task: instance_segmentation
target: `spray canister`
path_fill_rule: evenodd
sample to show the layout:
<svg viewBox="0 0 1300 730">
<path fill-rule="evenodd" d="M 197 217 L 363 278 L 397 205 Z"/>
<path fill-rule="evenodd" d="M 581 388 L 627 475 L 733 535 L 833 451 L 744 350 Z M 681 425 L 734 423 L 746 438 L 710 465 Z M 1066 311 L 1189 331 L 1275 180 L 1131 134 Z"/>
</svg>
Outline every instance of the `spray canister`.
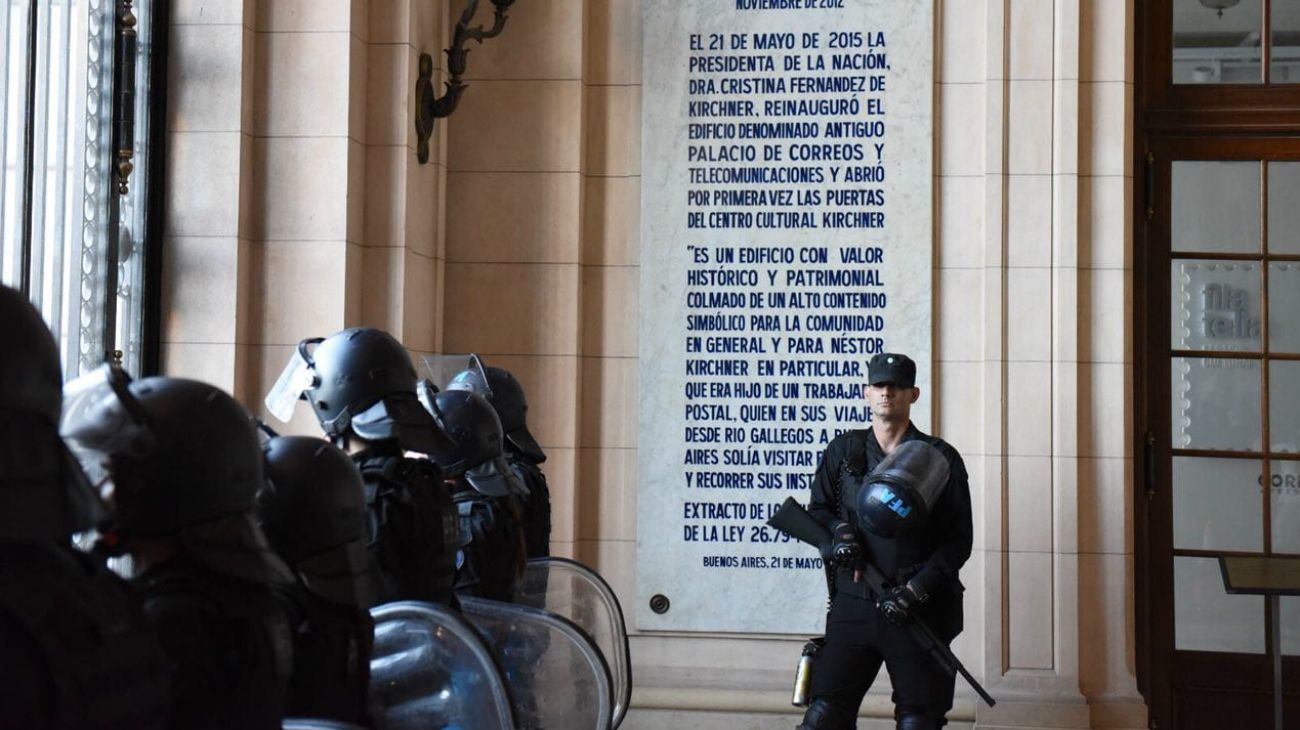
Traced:
<svg viewBox="0 0 1300 730">
<path fill-rule="evenodd" d="M 813 664 L 817 653 L 825 641 L 824 637 L 818 637 L 811 640 L 804 645 L 797 668 L 792 699 L 792 705 L 799 707 L 806 707 L 810 700 L 810 686 Z"/>
</svg>

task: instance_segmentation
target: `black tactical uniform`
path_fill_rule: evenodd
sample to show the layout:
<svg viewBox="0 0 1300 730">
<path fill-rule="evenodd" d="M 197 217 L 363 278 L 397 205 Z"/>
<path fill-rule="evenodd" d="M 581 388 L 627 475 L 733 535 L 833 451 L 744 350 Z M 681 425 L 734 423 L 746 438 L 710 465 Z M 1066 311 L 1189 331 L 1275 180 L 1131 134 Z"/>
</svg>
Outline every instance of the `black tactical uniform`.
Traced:
<svg viewBox="0 0 1300 730">
<path fill-rule="evenodd" d="M 293 659 L 286 591 L 293 582 L 292 574 L 271 550 L 253 516 L 254 498 L 263 483 L 263 456 L 247 410 L 215 386 L 178 378 L 153 377 L 131 382 L 118 368 L 105 367 L 68 385 L 70 399 L 63 425 L 70 441 L 89 458 L 107 463 L 113 486 L 113 518 L 106 531 L 142 568 L 135 582 L 144 597 L 144 610 L 157 627 L 162 645 L 174 668 L 170 728 L 212 728 L 279 729 L 283 717 L 284 699 Z"/>
<path fill-rule="evenodd" d="M 506 460 L 524 487 L 526 494 L 521 497 L 523 518 L 525 528 L 527 557 L 532 559 L 550 556 L 549 544 L 552 523 L 550 493 L 545 475 L 536 463 L 520 453 L 507 447 Z"/>
<path fill-rule="evenodd" d="M 259 518 L 270 543 L 299 579 L 290 593 L 295 662 L 285 707 L 288 716 L 322 718 L 357 724 L 368 724 L 369 661 L 373 644 L 373 621 L 367 609 L 377 601 L 378 577 L 364 544 L 366 511 L 364 484 L 356 467 L 347 455 L 321 439 L 294 436 L 272 438 L 262 446 L 266 455 L 267 484 L 258 495 Z"/>
<path fill-rule="evenodd" d="M 383 578 L 379 601 L 408 600 L 430 601 L 454 606 L 455 554 L 460 540 L 456 510 L 437 466 L 431 461 L 404 457 L 407 450 L 435 456 L 454 447 L 441 432 L 416 398 L 417 377 L 405 348 L 388 333 L 372 328 L 352 328 L 326 338 L 304 339 L 266 403 L 273 413 L 280 383 L 295 381 L 295 371 L 307 375 L 297 388 L 287 389 L 290 399 L 308 399 L 326 436 L 340 445 L 359 438 L 367 447 L 352 455 L 365 483 L 367 510 L 367 545 Z"/>
<path fill-rule="evenodd" d="M 826 646 L 818 653 L 812 681 L 812 697 L 829 701 L 824 724 L 816 728 L 849 728 L 866 691 L 874 681 L 883 661 L 890 674 L 897 714 L 924 717 L 916 727 L 940 727 L 953 702 L 954 678 L 943 671 L 915 642 L 906 629 L 889 622 L 876 607 L 864 581 L 855 582 L 853 566 L 839 566 L 828 570 L 831 605 L 827 619 Z M 927 521 L 917 531 L 888 540 L 856 528 L 866 555 L 894 586 L 912 583 L 929 599 L 912 610 L 948 643 L 962 630 L 962 587 L 957 572 L 971 554 L 973 535 L 968 476 L 959 453 L 943 440 L 924 434 L 911 424 L 903 440 L 924 440 L 936 447 L 948 462 L 949 478 Z M 827 527 L 860 524 L 852 508 L 864 477 L 886 458 L 871 429 L 849 431 L 829 443 L 814 477 L 809 512 Z"/>
<path fill-rule="evenodd" d="M 0 286 L 0 418 L 0 728 L 104 729 L 157 728 L 164 725 L 170 700 L 167 663 L 153 629 L 140 610 L 138 596 L 96 557 L 71 548 L 72 533 L 88 529 L 107 515 L 105 509 L 58 434 L 62 397 L 62 379 L 56 343 L 36 309 L 17 291 Z"/>
</svg>

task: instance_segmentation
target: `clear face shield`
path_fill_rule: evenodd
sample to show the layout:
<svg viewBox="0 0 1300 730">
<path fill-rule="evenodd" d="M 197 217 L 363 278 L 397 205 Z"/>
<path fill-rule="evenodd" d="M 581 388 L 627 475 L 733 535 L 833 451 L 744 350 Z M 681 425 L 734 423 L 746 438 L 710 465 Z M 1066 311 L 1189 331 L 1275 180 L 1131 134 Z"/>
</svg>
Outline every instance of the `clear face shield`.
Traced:
<svg viewBox="0 0 1300 730">
<path fill-rule="evenodd" d="M 317 385 L 317 378 L 309 347 L 323 342 L 325 338 L 312 338 L 301 341 L 263 401 L 269 413 L 277 419 L 286 423 L 291 420 L 297 402 L 304 399 L 306 391 Z"/>
<path fill-rule="evenodd" d="M 470 390 L 491 401 L 492 394 L 481 358 L 476 354 L 461 354 L 429 355 L 421 358 L 421 376 L 434 386 L 434 394 L 443 390 Z"/>
<path fill-rule="evenodd" d="M 92 481 L 98 483 L 108 478 L 107 459 L 115 455 L 143 460 L 156 446 L 156 437 L 144 408 L 129 390 L 130 377 L 121 368 L 111 364 L 106 364 L 65 384 L 63 406 L 60 422 L 60 432 Z"/>
</svg>

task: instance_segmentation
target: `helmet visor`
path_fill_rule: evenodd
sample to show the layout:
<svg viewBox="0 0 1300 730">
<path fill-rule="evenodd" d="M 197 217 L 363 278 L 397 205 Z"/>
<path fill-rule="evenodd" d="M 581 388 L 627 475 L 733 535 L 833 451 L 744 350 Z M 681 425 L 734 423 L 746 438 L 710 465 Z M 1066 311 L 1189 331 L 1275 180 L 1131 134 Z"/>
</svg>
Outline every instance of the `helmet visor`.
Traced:
<svg viewBox="0 0 1300 730">
<path fill-rule="evenodd" d="M 264 400 L 264 404 L 271 415 L 282 422 L 289 422 L 292 417 L 296 403 L 301 400 L 306 390 L 312 387 L 315 381 L 315 373 L 305 354 L 305 340 L 294 352 Z"/>
<path fill-rule="evenodd" d="M 120 368 L 109 363 L 65 384 L 60 432 L 93 481 L 97 481 L 104 477 L 104 463 L 107 456 L 122 456 L 141 460 L 153 450 L 156 440 L 145 409 L 129 390 L 130 377 Z"/>
<path fill-rule="evenodd" d="M 421 358 L 422 374 L 441 390 L 470 390 L 490 400 L 493 395 L 480 356 L 472 354 L 429 355 Z"/>
</svg>

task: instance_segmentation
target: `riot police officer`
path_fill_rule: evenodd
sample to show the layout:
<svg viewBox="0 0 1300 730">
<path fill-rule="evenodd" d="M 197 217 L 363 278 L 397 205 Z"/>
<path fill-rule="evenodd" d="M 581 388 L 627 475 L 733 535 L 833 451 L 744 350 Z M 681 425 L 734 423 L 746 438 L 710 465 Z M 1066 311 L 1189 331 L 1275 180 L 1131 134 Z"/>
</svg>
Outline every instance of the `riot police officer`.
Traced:
<svg viewBox="0 0 1300 730">
<path fill-rule="evenodd" d="M 295 663 L 285 709 L 290 716 L 332 719 L 352 723 L 367 723 L 366 709 L 374 625 L 368 610 L 375 600 L 378 578 L 364 543 L 366 514 L 364 484 L 358 470 L 346 454 L 321 439 L 293 436 L 272 438 L 262 445 L 266 458 L 266 484 L 257 496 L 259 519 L 271 545 L 299 578 L 292 594 Z"/>
<path fill-rule="evenodd" d="M 329 337 L 303 340 L 266 402 L 271 412 L 283 418 L 297 398 L 308 400 L 326 436 L 352 456 L 364 479 L 368 513 L 366 542 L 383 579 L 379 601 L 406 600 L 432 601 L 454 606 L 455 557 L 460 538 L 456 510 L 437 466 L 429 460 L 405 457 L 407 450 L 434 456 L 453 450 L 454 446 L 438 429 L 416 397 L 417 377 L 406 349 L 388 333 L 374 328 L 352 328 Z"/>
<path fill-rule="evenodd" d="M 434 456 L 442 469 L 456 504 L 460 520 L 461 547 L 457 560 L 456 591 L 461 594 L 507 602 L 512 600 L 526 560 L 524 532 L 518 498 L 523 488 L 503 457 L 501 424 L 490 403 L 477 393 L 467 390 L 447 390 L 423 398 L 439 429 L 455 443 L 455 450 Z"/>
<path fill-rule="evenodd" d="M 57 345 L 36 309 L 17 291 L 0 286 L 0 448 L 0 648 L 0 728 L 162 728 L 168 708 L 168 669 L 155 633 L 140 610 L 137 596 L 96 557 L 72 548 L 72 534 L 89 529 L 107 514 L 87 478 L 58 435 L 62 381 Z"/>
<path fill-rule="evenodd" d="M 108 485 L 104 493 L 114 512 L 104 532 L 108 543 L 131 556 L 145 611 L 157 628 L 163 648 L 174 667 L 171 728 L 279 728 L 292 661 L 290 626 L 283 591 L 293 582 L 290 572 L 269 547 L 253 513 L 255 495 L 263 483 L 263 456 L 248 412 L 229 395 L 209 384 L 180 378 L 152 377 L 132 382 L 120 369 L 108 365 L 67 385 L 63 432 L 86 458 L 97 458 L 107 466 Z"/>
<path fill-rule="evenodd" d="M 489 399 L 500 421 L 505 440 L 504 449 L 507 462 L 525 488 L 521 500 L 525 527 L 527 558 L 549 557 L 549 542 L 551 530 L 551 507 L 549 489 L 546 478 L 540 467 L 546 460 L 546 455 L 527 427 L 526 418 L 528 407 L 526 396 L 522 386 L 512 373 L 499 367 L 484 366 L 481 372 L 473 369 L 464 371 L 454 377 L 447 390 L 467 389 L 490 395 Z"/>
<path fill-rule="evenodd" d="M 884 663 L 892 680 L 896 722 L 899 730 L 927 730 L 944 726 L 953 698 L 955 680 L 926 653 L 905 628 L 913 616 L 922 618 L 946 644 L 962 629 L 962 590 L 957 572 L 970 555 L 973 537 L 968 476 L 959 453 L 941 439 L 922 433 L 910 420 L 910 410 L 921 394 L 915 386 L 916 364 L 904 354 L 883 353 L 870 360 L 867 392 L 873 417 L 870 429 L 848 431 L 828 444 L 814 478 L 809 512 L 833 532 L 833 567 L 828 569 L 831 604 L 827 618 L 825 646 L 818 652 L 812 677 L 811 700 L 801 730 L 839 730 L 853 727 L 858 707 Z M 878 568 L 889 585 L 877 596 L 862 575 L 866 560 Z"/>
</svg>

